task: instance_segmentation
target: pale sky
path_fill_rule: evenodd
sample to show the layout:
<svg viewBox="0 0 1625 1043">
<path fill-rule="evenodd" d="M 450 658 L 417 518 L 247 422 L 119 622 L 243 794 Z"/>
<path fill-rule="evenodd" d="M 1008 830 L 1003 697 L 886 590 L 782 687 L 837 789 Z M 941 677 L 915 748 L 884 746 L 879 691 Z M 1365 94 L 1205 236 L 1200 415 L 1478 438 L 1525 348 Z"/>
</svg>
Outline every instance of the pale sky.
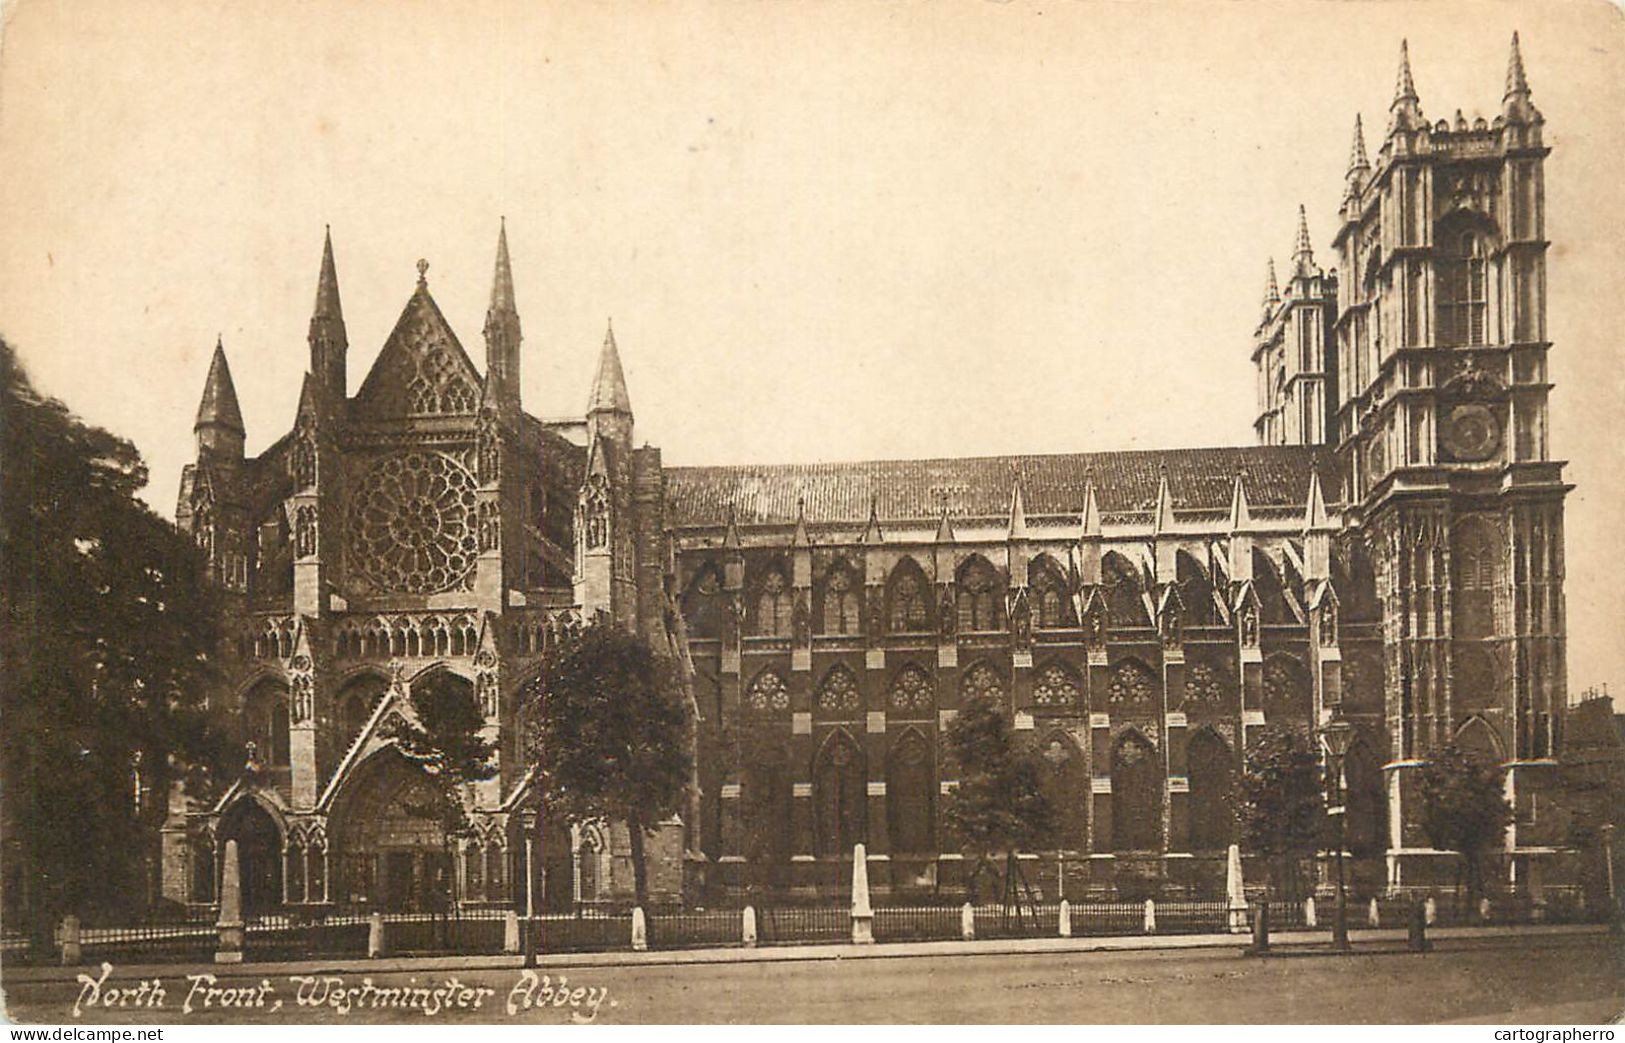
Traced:
<svg viewBox="0 0 1625 1043">
<path fill-rule="evenodd" d="M 170 516 L 211 349 L 223 334 L 254 453 L 288 428 L 296 405 L 324 223 L 331 224 L 349 336 L 352 394 L 404 305 L 425 256 L 433 294 L 477 363 L 499 214 L 506 214 L 525 340 L 524 402 L 542 416 L 581 412 L 606 318 L 613 315 L 639 429 L 673 463 L 728 463 L 1246 444 L 1256 403 L 1249 354 L 1267 257 L 1290 255 L 1298 203 L 1306 204 L 1319 263 L 1328 267 L 1355 112 L 1362 113 L 1373 153 L 1386 126 L 1400 38 L 1407 37 L 1423 111 L 1432 119 L 1499 111 L 1510 34 L 1518 28 L 1535 101 L 1546 115 L 1553 448 L 1577 488 L 1568 501 L 1570 689 L 1625 680 L 1625 589 L 1616 558 L 1625 539 L 1625 439 L 1618 433 L 1625 386 L 1615 315 L 1625 297 L 1625 84 L 1621 14 L 1605 2 L 1335 3 L 876 2 L 595 4 L 0 0 L 0 326 L 43 389 L 136 443 L 152 466 L 151 503 Z"/>
</svg>

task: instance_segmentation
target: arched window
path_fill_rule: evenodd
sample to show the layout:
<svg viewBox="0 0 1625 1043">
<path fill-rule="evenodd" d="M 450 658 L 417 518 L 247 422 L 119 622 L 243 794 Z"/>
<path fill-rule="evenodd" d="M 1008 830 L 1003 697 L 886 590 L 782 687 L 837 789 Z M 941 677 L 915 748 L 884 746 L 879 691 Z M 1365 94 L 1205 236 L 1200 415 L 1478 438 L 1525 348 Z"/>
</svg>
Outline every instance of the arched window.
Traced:
<svg viewBox="0 0 1625 1043">
<path fill-rule="evenodd" d="M 1112 781 L 1113 847 L 1120 851 L 1149 851 L 1159 849 L 1162 829 L 1162 800 L 1163 772 L 1156 748 L 1137 731 L 1131 729 L 1124 732 L 1112 752 Z"/>
<path fill-rule="evenodd" d="M 860 710 L 862 702 L 861 693 L 857 679 L 851 670 L 842 664 L 837 664 L 828 671 L 815 692 L 815 709 L 827 714 L 853 714 Z"/>
<path fill-rule="evenodd" d="M 1039 671 L 1033 687 L 1034 704 L 1050 708 L 1063 708 L 1075 706 L 1081 703 L 1082 693 L 1077 673 L 1063 664 L 1053 663 Z"/>
<path fill-rule="evenodd" d="M 257 756 L 262 764 L 272 767 L 287 767 L 290 763 L 289 705 L 287 689 L 277 682 L 267 679 L 251 691 L 244 705 L 246 739 L 255 743 Z"/>
<path fill-rule="evenodd" d="M 353 679 L 341 689 L 338 700 L 340 715 L 340 741 L 346 745 L 353 741 L 389 687 L 389 683 L 381 677 L 368 674 Z"/>
<path fill-rule="evenodd" d="M 1312 726 L 1311 684 L 1307 670 L 1297 658 L 1286 654 L 1274 654 L 1264 662 L 1262 703 L 1266 721 L 1275 727 L 1306 735 Z"/>
<path fill-rule="evenodd" d="M 195 835 L 192 839 L 190 847 L 191 884 L 189 890 L 189 900 L 198 903 L 208 903 L 214 900 L 216 864 L 213 836 L 205 832 Z"/>
<path fill-rule="evenodd" d="M 1210 728 L 1202 728 L 1191 736 L 1187 749 L 1188 776 L 1190 792 L 1188 811 L 1190 850 L 1195 852 L 1225 849 L 1234 840 L 1235 834 L 1231 796 L 1234 784 L 1235 756 L 1226 741 Z"/>
<path fill-rule="evenodd" d="M 1144 713 L 1154 708 L 1159 686 L 1156 677 L 1145 664 L 1136 659 L 1126 659 L 1113 666 L 1108 687 L 1108 702 L 1112 712 L 1125 713 Z"/>
<path fill-rule="evenodd" d="M 863 751 L 856 741 L 843 730 L 836 730 L 827 739 L 817 755 L 814 772 L 817 854 L 828 857 L 850 854 L 854 845 L 865 838 L 867 778 Z"/>
<path fill-rule="evenodd" d="M 1502 751 L 1502 743 L 1492 727 L 1481 716 L 1474 716 L 1465 722 L 1457 732 L 1455 738 L 1455 745 L 1470 758 L 1491 764 L 1500 764 L 1503 758 Z"/>
<path fill-rule="evenodd" d="M 480 838 L 468 838 L 464 851 L 464 896 L 471 900 L 483 900 L 485 896 L 485 884 L 484 877 L 485 853 Z"/>
<path fill-rule="evenodd" d="M 793 596 L 783 572 L 775 568 L 767 573 L 762 582 L 757 602 L 756 623 L 756 634 L 763 636 L 787 637 L 791 633 L 793 609 Z"/>
<path fill-rule="evenodd" d="M 1181 601 L 1184 611 L 1184 622 L 1191 626 L 1202 626 L 1216 624 L 1220 621 L 1212 584 L 1206 570 L 1193 556 L 1183 550 L 1176 554 L 1176 567 Z"/>
<path fill-rule="evenodd" d="M 1386 829 L 1386 803 L 1384 793 L 1384 779 L 1380 760 L 1363 736 L 1355 738 L 1343 760 L 1343 778 L 1346 821 L 1345 844 L 1356 857 L 1364 857 L 1381 853 L 1385 847 Z"/>
<path fill-rule="evenodd" d="M 821 614 L 822 633 L 834 635 L 851 635 L 860 633 L 860 603 L 859 584 L 851 569 L 843 562 L 837 561 L 826 573 L 821 595 L 822 599 Z"/>
<path fill-rule="evenodd" d="M 1456 637 L 1466 639 L 1487 637 L 1495 632 L 1494 595 L 1504 551 L 1494 526 L 1481 518 L 1467 518 L 1454 531 L 1453 561 L 1455 596 L 1453 606 L 1453 619 Z"/>
<path fill-rule="evenodd" d="M 1437 266 L 1438 284 L 1438 339 L 1441 346 L 1481 345 L 1485 342 L 1488 287 L 1486 249 L 1483 237 L 1471 230 L 1450 231 L 1440 237 Z"/>
<path fill-rule="evenodd" d="M 1042 789 L 1055 811 L 1057 828 L 1054 845 L 1062 849 L 1081 850 L 1086 846 L 1088 814 L 1091 788 L 1087 760 L 1074 739 L 1061 729 L 1055 729 L 1039 742 L 1037 751 L 1047 767 L 1042 776 Z"/>
<path fill-rule="evenodd" d="M 1150 627 L 1150 620 L 1142 596 L 1142 586 L 1137 568 L 1122 555 L 1115 552 L 1107 552 L 1102 561 L 1103 583 L 1105 587 L 1108 613 L 1113 627 Z"/>
<path fill-rule="evenodd" d="M 594 902 L 600 898 L 600 876 L 599 869 L 601 846 L 596 832 L 585 828 L 582 833 L 580 845 L 577 853 L 578 869 L 576 877 L 579 887 L 579 900 L 583 902 Z"/>
<path fill-rule="evenodd" d="M 889 629 L 894 633 L 924 632 L 930 628 L 931 588 L 922 570 L 912 558 L 904 558 L 893 568 L 887 584 L 886 594 Z"/>
<path fill-rule="evenodd" d="M 910 664 L 899 671 L 888 690 L 887 702 L 889 710 L 894 714 L 907 715 L 920 715 L 929 714 L 935 704 L 935 691 L 933 681 L 921 667 Z"/>
<path fill-rule="evenodd" d="M 782 677 L 770 668 L 759 673 L 747 689 L 745 699 L 746 707 L 753 712 L 763 713 L 780 712 L 788 710 L 790 703 L 789 693 Z"/>
<path fill-rule="evenodd" d="M 1030 565 L 1029 574 L 1035 626 L 1042 629 L 1053 629 L 1077 626 L 1076 615 L 1072 605 L 1066 577 L 1054 560 L 1047 555 L 1042 555 Z"/>
<path fill-rule="evenodd" d="M 958 628 L 961 632 L 992 631 L 1002 627 L 1002 602 L 1003 586 L 998 574 L 987 560 L 978 555 L 970 559 L 959 572 Z"/>
<path fill-rule="evenodd" d="M 690 638 L 714 639 L 721 637 L 726 607 L 722 590 L 722 579 L 720 571 L 714 562 L 707 562 L 694 577 L 684 597 L 682 606 Z"/>
<path fill-rule="evenodd" d="M 887 789 L 891 848 L 896 853 L 925 853 L 933 850 L 933 800 L 936 783 L 933 767 L 931 746 L 917 729 L 909 728 L 902 733 L 889 752 Z"/>
<path fill-rule="evenodd" d="M 993 702 L 995 706 L 1003 706 L 1005 690 L 1003 678 L 984 662 L 975 664 L 966 671 L 961 681 L 961 700 L 966 703 L 978 699 L 985 699 Z"/>
</svg>

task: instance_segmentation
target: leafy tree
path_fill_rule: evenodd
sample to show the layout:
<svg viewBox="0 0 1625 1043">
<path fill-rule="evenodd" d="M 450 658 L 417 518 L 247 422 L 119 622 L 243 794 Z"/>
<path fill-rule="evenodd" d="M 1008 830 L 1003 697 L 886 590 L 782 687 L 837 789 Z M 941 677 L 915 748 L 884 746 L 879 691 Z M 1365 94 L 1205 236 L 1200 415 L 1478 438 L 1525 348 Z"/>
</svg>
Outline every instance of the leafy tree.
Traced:
<svg viewBox="0 0 1625 1043">
<path fill-rule="evenodd" d="M 1456 852 L 1460 857 L 1457 882 L 1459 891 L 1464 884 L 1470 901 L 1483 894 L 1482 855 L 1500 845 L 1507 825 L 1512 821 L 1513 812 L 1504 795 L 1501 769 L 1488 761 L 1473 757 L 1452 744 L 1434 751 L 1423 764 L 1419 772 L 1423 831 L 1436 849 Z"/>
<path fill-rule="evenodd" d="M 1002 855 L 1005 862 L 1003 894 L 1007 907 L 1014 897 L 1018 871 L 1017 852 L 1047 845 L 1056 833 L 1056 812 L 1042 789 L 1040 766 L 1034 750 L 1017 748 L 1001 709 L 985 696 L 967 702 L 946 729 L 947 747 L 959 767 L 960 779 L 946 810 L 947 823 L 958 835 L 964 853 L 975 856 L 970 882 L 973 889 L 989 858 Z"/>
<path fill-rule="evenodd" d="M 1295 898 L 1298 892 L 1302 860 L 1316 855 L 1324 835 L 1326 819 L 1320 760 L 1297 733 L 1266 727 L 1251 745 L 1233 797 L 1244 850 L 1266 858 L 1271 868 L 1272 886 Z"/>
<path fill-rule="evenodd" d="M 496 745 L 480 733 L 485 721 L 468 685 L 442 671 L 412 686 L 411 702 L 416 720 L 399 722 L 390 733 L 401 751 L 422 767 L 433 783 L 431 801 L 407 806 L 408 813 L 435 822 L 441 827 L 447 866 L 452 864 L 453 840 L 473 832 L 464 793 L 470 784 L 494 777 Z M 438 896 L 448 906 L 455 906 L 450 891 L 455 871 L 450 870 Z"/>
<path fill-rule="evenodd" d="M 0 658 L 6 667 L 0 702 L 5 727 L 0 732 L 0 819 L 6 834 L 5 862 L 20 871 L 8 881 L 34 915 L 37 932 L 68 911 L 90 916 L 128 914 L 156 901 L 159 832 L 175 782 L 186 781 L 188 793 L 208 796 L 212 779 L 222 778 L 227 746 L 205 699 L 217 674 L 218 613 L 201 555 L 189 540 L 135 498 L 147 479 L 146 467 L 132 443 L 76 418 L 61 402 L 35 392 L 9 345 L 0 342 L 0 461 L 6 489 L 0 500 Z"/>
<path fill-rule="evenodd" d="M 607 820 L 627 823 L 637 902 L 644 905 L 648 898 L 645 834 L 657 823 L 682 809 L 690 775 L 687 714 L 674 662 L 655 653 L 648 642 L 601 617 L 587 628 L 563 635 L 543 652 L 537 677 L 525 685 L 520 698 L 531 705 L 526 712 L 535 725 L 524 741 L 526 758 L 535 769 L 544 817 L 566 821 Z"/>
</svg>

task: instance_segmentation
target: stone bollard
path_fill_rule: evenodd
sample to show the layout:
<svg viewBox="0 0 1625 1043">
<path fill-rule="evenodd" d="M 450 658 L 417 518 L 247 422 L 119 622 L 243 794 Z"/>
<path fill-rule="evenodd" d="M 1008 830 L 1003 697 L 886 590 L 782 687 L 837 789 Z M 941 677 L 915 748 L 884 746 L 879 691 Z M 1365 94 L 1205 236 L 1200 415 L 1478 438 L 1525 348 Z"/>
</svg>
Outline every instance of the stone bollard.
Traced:
<svg viewBox="0 0 1625 1043">
<path fill-rule="evenodd" d="M 1233 934 L 1246 933 L 1248 929 L 1247 912 L 1241 857 L 1238 845 L 1233 844 L 1228 847 L 1226 878 L 1226 892 L 1228 901 L 1227 918 L 1228 931 Z"/>
<path fill-rule="evenodd" d="M 1381 926 L 1379 904 L 1377 898 L 1374 897 L 1370 899 L 1368 906 L 1368 925 L 1372 928 L 1377 928 Z"/>
<path fill-rule="evenodd" d="M 1058 933 L 1061 938 L 1068 938 L 1072 936 L 1071 911 L 1070 903 L 1063 899 L 1060 904 L 1058 922 Z"/>
<path fill-rule="evenodd" d="M 758 932 L 756 911 L 752 905 L 746 905 L 742 912 L 742 942 L 745 947 L 755 947 L 758 943 Z"/>
<path fill-rule="evenodd" d="M 1424 906 L 1425 925 L 1432 926 L 1437 922 L 1437 903 L 1434 896 L 1430 895 L 1425 899 Z"/>
<path fill-rule="evenodd" d="M 76 915 L 68 914 L 62 920 L 58 928 L 57 939 L 60 948 L 61 966 L 75 966 L 82 962 L 81 921 Z"/>
<path fill-rule="evenodd" d="M 504 931 L 503 950 L 505 954 L 519 954 L 521 946 L 518 913 L 514 910 L 507 910 L 504 916 Z"/>
<path fill-rule="evenodd" d="M 851 898 L 851 939 L 854 944 L 873 944 L 873 912 L 870 901 L 865 844 L 859 843 L 854 846 Z"/>
<path fill-rule="evenodd" d="M 1304 906 L 1304 918 L 1306 927 L 1312 929 L 1318 926 L 1316 905 L 1314 896 L 1311 895 L 1305 899 Z"/>
<path fill-rule="evenodd" d="M 385 922 L 382 913 L 376 911 L 370 914 L 368 921 L 368 942 L 367 946 L 369 958 L 378 958 L 386 955 L 387 951 Z"/>
<path fill-rule="evenodd" d="M 1267 901 L 1259 901 L 1255 906 L 1256 911 L 1252 923 L 1252 943 L 1248 951 L 1252 955 L 1267 955 L 1269 951 L 1269 907 Z"/>
<path fill-rule="evenodd" d="M 1416 952 L 1427 952 L 1430 948 L 1430 944 L 1427 939 L 1426 932 L 1428 921 L 1426 903 L 1418 902 L 1411 906 L 1408 934 L 1408 945 L 1410 950 Z"/>
<path fill-rule="evenodd" d="M 642 952 L 648 949 L 646 917 L 644 911 L 640 905 L 632 908 L 631 919 L 631 946 L 634 951 Z"/>
<path fill-rule="evenodd" d="M 974 909 L 970 902 L 965 902 L 961 909 L 961 932 L 963 940 L 969 941 L 975 939 L 975 924 Z"/>
<path fill-rule="evenodd" d="M 218 947 L 213 961 L 220 964 L 233 964 L 242 962 L 245 936 L 245 926 L 242 918 L 240 865 L 237 841 L 233 839 L 226 842 L 222 872 L 219 913 L 217 921 Z"/>
<path fill-rule="evenodd" d="M 1144 904 L 1143 928 L 1145 933 L 1150 934 L 1156 932 L 1156 917 L 1155 904 L 1153 899 L 1147 898 Z"/>
</svg>

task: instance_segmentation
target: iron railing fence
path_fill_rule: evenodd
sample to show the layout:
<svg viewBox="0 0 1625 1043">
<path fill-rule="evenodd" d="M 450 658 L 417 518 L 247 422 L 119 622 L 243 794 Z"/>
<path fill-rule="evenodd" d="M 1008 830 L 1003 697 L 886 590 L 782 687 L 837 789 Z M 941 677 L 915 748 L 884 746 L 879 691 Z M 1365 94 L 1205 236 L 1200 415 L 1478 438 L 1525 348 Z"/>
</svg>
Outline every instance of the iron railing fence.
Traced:
<svg viewBox="0 0 1625 1043">
<path fill-rule="evenodd" d="M 723 947 L 743 944 L 743 908 L 686 908 L 679 904 L 667 905 L 652 905 L 646 909 L 647 945 L 653 949 L 669 949 L 695 947 Z"/>
<path fill-rule="evenodd" d="M 843 942 L 851 939 L 850 907 L 846 905 L 811 905 L 773 904 L 757 909 L 759 944 L 769 945 Z"/>
<path fill-rule="evenodd" d="M 244 926 L 244 958 L 251 961 L 365 957 L 369 952 L 374 914 L 383 922 L 383 952 L 401 955 L 478 955 L 520 951 L 527 924 L 500 907 L 447 913 L 372 913 L 362 908 L 336 908 L 322 915 L 278 914 L 255 917 Z M 80 932 L 81 963 L 212 962 L 220 934 L 211 921 L 169 917 L 144 923 L 83 925 Z M 1609 909 L 1586 904 L 1581 895 L 1555 891 L 1538 904 L 1528 894 L 1492 894 L 1486 908 L 1455 893 L 1435 893 L 1433 922 L 1440 926 L 1607 922 Z M 743 902 L 696 908 L 675 903 L 653 904 L 645 908 L 646 942 L 652 950 L 745 945 Z M 852 939 L 853 920 L 847 903 L 756 897 L 757 945 L 844 944 Z M 632 949 L 632 910 L 626 905 L 594 904 L 563 913 L 538 914 L 530 923 L 540 954 Z M 963 904 L 944 899 L 873 905 L 872 933 L 877 943 L 962 939 Z M 1060 932 L 1059 902 L 1009 906 L 985 903 L 970 909 L 976 939 L 1056 937 Z M 1070 934 L 1075 937 L 1138 936 L 1147 933 L 1146 902 L 1085 900 L 1068 904 Z M 1152 930 L 1158 934 L 1224 933 L 1231 913 L 1227 900 L 1155 900 Z M 0 963 L 12 966 L 59 963 L 61 943 L 9 928 L 0 938 Z M 1377 898 L 1378 923 L 1385 928 L 1404 928 L 1423 898 L 1417 895 Z M 1303 902 L 1271 902 L 1271 929 L 1294 930 L 1308 927 Z M 1357 932 L 1370 927 L 1370 900 L 1349 899 L 1349 925 Z M 1335 901 L 1324 895 L 1317 897 L 1316 930 L 1331 930 Z M 1254 902 L 1246 913 L 1249 924 L 1259 908 Z"/>
</svg>

